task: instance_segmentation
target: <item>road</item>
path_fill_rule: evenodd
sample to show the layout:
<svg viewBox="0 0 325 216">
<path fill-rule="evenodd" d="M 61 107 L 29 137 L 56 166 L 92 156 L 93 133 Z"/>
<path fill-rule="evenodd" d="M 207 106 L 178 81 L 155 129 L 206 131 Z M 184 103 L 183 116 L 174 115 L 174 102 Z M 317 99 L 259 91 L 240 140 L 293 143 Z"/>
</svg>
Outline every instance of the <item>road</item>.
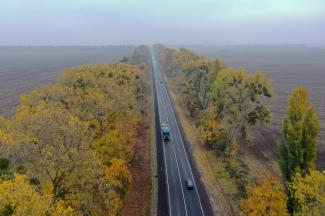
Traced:
<svg viewBox="0 0 325 216">
<path fill-rule="evenodd" d="M 167 194 L 168 212 L 170 216 L 196 216 L 205 215 L 202 205 L 201 200 L 190 163 L 185 148 L 184 143 L 170 99 L 166 87 L 162 74 L 159 68 L 158 63 L 152 50 L 151 52 L 154 78 L 158 110 L 159 119 L 160 123 L 166 123 L 170 126 L 171 139 L 168 141 L 158 142 L 157 144 L 163 145 L 163 154 L 164 156 L 163 161 Z M 186 179 L 191 179 L 194 184 L 194 189 L 188 190 L 186 186 Z"/>
</svg>

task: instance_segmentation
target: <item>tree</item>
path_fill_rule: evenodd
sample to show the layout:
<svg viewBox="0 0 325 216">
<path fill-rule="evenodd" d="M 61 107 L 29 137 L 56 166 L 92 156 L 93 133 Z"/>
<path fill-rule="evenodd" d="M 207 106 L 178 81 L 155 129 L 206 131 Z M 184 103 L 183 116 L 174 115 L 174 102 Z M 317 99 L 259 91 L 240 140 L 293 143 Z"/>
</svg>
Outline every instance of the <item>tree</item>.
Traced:
<svg viewBox="0 0 325 216">
<path fill-rule="evenodd" d="M 198 60 L 193 60 L 186 62 L 184 62 L 182 66 L 182 70 L 186 77 L 185 81 L 182 84 L 182 94 L 184 95 L 184 99 L 186 106 L 190 113 L 192 117 L 196 116 L 200 111 L 207 109 L 210 101 L 210 95 L 209 93 L 211 85 L 211 80 L 213 80 L 215 73 L 221 68 L 221 64 L 217 61 L 213 61 L 205 59 L 196 59 Z"/>
<path fill-rule="evenodd" d="M 17 175 L 11 180 L 6 180 L 0 183 L 0 215 L 30 215 L 41 216 L 46 215 L 59 216 L 57 215 L 65 216 L 74 215 L 73 209 L 63 202 L 55 203 L 52 202 L 52 194 L 47 192 L 41 194 L 34 188 L 30 185 L 28 180 L 25 175 Z"/>
<path fill-rule="evenodd" d="M 258 72 L 251 74 L 246 73 L 243 69 L 224 69 L 219 72 L 211 88 L 211 105 L 216 107 L 216 113 L 214 113 L 214 117 L 219 123 L 219 129 L 226 135 L 225 146 L 228 147 L 233 141 L 235 139 L 239 138 L 239 136 L 245 140 L 249 138 L 251 128 L 259 123 L 270 123 L 270 112 L 267 107 L 262 103 L 263 99 L 272 97 L 272 93 L 273 91 L 271 83 L 269 79 L 265 74 Z"/>
<path fill-rule="evenodd" d="M 124 194 L 129 183 L 131 183 L 132 178 L 128 167 L 126 162 L 124 160 L 120 159 L 116 159 L 114 158 L 111 163 L 111 164 L 106 171 L 106 178 L 110 184 L 112 188 L 116 191 Z"/>
<path fill-rule="evenodd" d="M 313 170 L 308 174 L 303 177 L 300 172 L 297 172 L 290 183 L 288 184 L 288 188 L 292 197 L 293 201 L 293 208 L 294 216 L 319 216 L 324 215 L 325 209 L 325 171 L 321 172 Z"/>
<path fill-rule="evenodd" d="M 127 161 L 131 160 L 133 153 L 133 149 L 130 142 L 129 138 L 126 134 L 119 130 L 115 129 L 116 130 L 111 130 L 103 135 L 100 139 L 96 140 L 95 144 L 94 145 L 96 152 L 103 163 L 103 164 L 107 165 L 111 165 L 113 159 L 124 159 L 122 160 Z"/>
<path fill-rule="evenodd" d="M 16 154 L 20 156 L 19 160 L 26 161 L 23 165 L 27 167 L 30 174 L 41 180 L 51 181 L 53 185 L 53 194 L 54 202 L 64 198 L 67 194 L 69 194 L 76 183 L 69 180 L 76 174 L 80 172 L 81 167 L 85 165 L 82 161 L 87 161 L 90 159 L 87 151 L 91 146 L 91 138 L 92 134 L 88 132 L 88 124 L 83 122 L 63 108 L 54 106 L 46 102 L 30 109 L 20 109 L 10 127 L 10 133 L 14 141 L 13 145 L 17 150 Z"/>
<path fill-rule="evenodd" d="M 125 195 L 127 187 L 131 183 L 132 177 L 127 164 L 124 160 L 115 158 L 111 160 L 111 165 L 107 168 L 106 173 L 106 178 L 108 185 L 109 183 L 110 190 L 108 194 L 109 202 L 108 201 L 109 211 L 109 215 L 118 215 L 118 214 L 120 210 L 123 205 L 122 197 Z"/>
<path fill-rule="evenodd" d="M 133 157 L 133 143 L 138 142 L 139 129 L 143 114 L 140 110 L 145 106 L 144 94 L 146 89 L 146 84 L 143 78 L 145 67 L 120 63 L 110 65 L 87 66 L 66 70 L 59 78 L 56 84 L 44 85 L 21 97 L 15 116 L 8 120 L 0 117 L 0 156 L 7 159 L 0 161 L 0 175 L 5 171 L 7 181 L 16 181 L 11 177 L 15 170 L 23 173 L 30 182 L 30 186 L 41 196 L 45 194 L 51 194 L 50 199 L 51 205 L 57 206 L 55 214 L 51 209 L 47 209 L 48 215 L 65 215 L 64 207 L 67 203 L 74 211 L 74 215 L 117 215 L 123 205 L 122 199 L 132 178 L 128 168 Z M 6 205 L 3 210 L 9 214 L 14 210 L 11 205 Z M 19 192 L 17 199 L 25 199 Z"/>
<path fill-rule="evenodd" d="M 256 187 L 249 190 L 248 197 L 240 202 L 240 205 L 243 215 L 252 216 L 287 216 L 288 214 L 286 206 L 286 196 L 282 188 L 280 181 L 274 177 L 270 173 L 261 183 L 260 185 Z"/>
<path fill-rule="evenodd" d="M 319 121 L 314 107 L 309 103 L 308 98 L 307 90 L 303 88 L 296 88 L 293 92 L 290 98 L 287 114 L 283 122 L 283 137 L 279 146 L 280 156 L 279 164 L 282 171 L 283 175 L 287 181 L 291 181 L 296 172 L 300 172 L 303 177 L 307 174 L 309 174 L 311 169 L 314 169 L 315 165 L 314 162 L 316 158 L 316 150 L 317 138 L 319 130 Z"/>
<path fill-rule="evenodd" d="M 11 161 L 5 158 L 0 157 L 0 176 L 6 173 L 7 173 L 9 166 L 10 162 Z"/>
<path fill-rule="evenodd" d="M 168 75 L 176 75 L 181 73 L 183 65 L 187 63 L 192 61 L 199 60 L 201 57 L 198 56 L 189 50 L 182 48 L 179 51 L 172 49 L 161 47 L 157 47 L 156 45 L 156 49 L 155 49 L 158 54 L 158 58 L 159 64 L 163 72 L 167 74 Z"/>
<path fill-rule="evenodd" d="M 207 108 L 204 113 L 201 113 L 199 124 L 200 134 L 201 136 L 205 141 L 206 146 L 210 148 L 214 146 L 213 145 L 220 137 L 220 133 L 217 120 L 215 119 L 214 114 L 216 112 L 215 107 L 211 106 Z"/>
<path fill-rule="evenodd" d="M 226 146 L 225 144 L 227 138 L 222 130 L 221 126 L 221 122 L 218 121 L 215 116 L 215 113 L 217 113 L 217 109 L 216 106 L 209 106 L 207 109 L 198 116 L 198 125 L 201 137 L 202 137 L 205 143 L 205 146 L 209 148 L 215 148 L 219 150 L 225 150 Z"/>
<path fill-rule="evenodd" d="M 178 79 L 183 79 L 181 90 L 184 103 L 191 116 L 197 119 L 201 134 L 205 138 L 207 146 L 214 146 L 222 150 L 224 150 L 232 144 L 232 150 L 238 148 L 237 144 L 240 138 L 245 141 L 249 141 L 251 128 L 259 124 L 269 123 L 271 118 L 269 109 L 263 103 L 265 99 L 272 97 L 273 92 L 272 85 L 268 77 L 263 72 L 258 72 L 251 74 L 242 69 L 228 69 L 221 61 L 208 59 L 195 55 L 190 51 L 185 49 L 175 50 L 156 46 L 159 58 L 160 65 L 163 71 L 168 75 L 178 75 Z"/>
<path fill-rule="evenodd" d="M 208 106 L 210 101 L 210 96 L 209 92 L 211 84 L 211 81 L 216 75 L 219 70 L 225 67 L 220 61 L 216 60 L 212 60 L 198 56 L 189 50 L 182 48 L 178 51 L 171 49 L 165 48 L 160 46 L 156 46 L 157 51 L 161 68 L 164 73 L 168 75 L 177 75 L 185 78 L 182 84 L 181 89 L 185 104 L 192 117 L 196 117 L 201 110 L 205 110 Z"/>
<path fill-rule="evenodd" d="M 34 107 L 21 106 L 8 126 L 7 131 L 12 141 L 11 146 L 12 150 L 15 154 L 14 164 L 24 167 L 29 177 L 35 180 L 40 187 L 45 188 L 51 192 L 52 203 L 57 204 L 63 201 L 70 203 L 74 210 L 78 212 L 89 213 L 93 212 L 92 209 L 96 209 L 96 213 L 104 208 L 103 213 L 107 210 L 103 204 L 106 200 L 95 200 L 95 197 L 106 197 L 106 183 L 104 177 L 104 167 L 92 150 L 93 138 L 93 134 L 89 127 L 89 123 L 82 121 L 66 109 L 48 101 L 40 103 Z M 100 187 L 102 190 L 95 189 Z"/>
<path fill-rule="evenodd" d="M 34 90 L 29 94 L 23 96 L 21 100 L 21 106 L 34 106 L 43 101 L 51 101 L 68 109 L 84 121 L 92 121 L 93 125 L 97 131 L 99 136 L 108 130 L 111 124 L 123 116 L 123 119 L 137 117 L 139 114 L 140 103 L 143 102 L 143 96 L 146 84 L 143 81 L 143 71 L 136 66 L 119 63 L 112 65 L 99 65 L 95 67 L 86 66 L 75 69 L 66 70 L 59 78 L 57 83 L 53 85 L 46 85 Z"/>
<path fill-rule="evenodd" d="M 134 51 L 132 55 L 127 62 L 130 62 L 134 64 L 145 64 L 150 65 L 150 60 L 151 58 L 150 53 L 148 47 L 144 45 L 139 45 Z"/>
</svg>

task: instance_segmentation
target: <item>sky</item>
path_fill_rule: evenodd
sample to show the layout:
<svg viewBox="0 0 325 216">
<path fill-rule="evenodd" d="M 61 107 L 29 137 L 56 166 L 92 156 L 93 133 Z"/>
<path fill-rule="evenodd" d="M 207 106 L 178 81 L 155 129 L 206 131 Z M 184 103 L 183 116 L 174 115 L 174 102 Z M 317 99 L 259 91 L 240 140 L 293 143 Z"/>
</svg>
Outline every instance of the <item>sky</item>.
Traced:
<svg viewBox="0 0 325 216">
<path fill-rule="evenodd" d="M 312 45 L 325 44 L 325 0 L 0 0 L 0 45 L 132 45 L 157 43 L 172 44 L 232 45 L 253 44 L 308 44 Z"/>
</svg>

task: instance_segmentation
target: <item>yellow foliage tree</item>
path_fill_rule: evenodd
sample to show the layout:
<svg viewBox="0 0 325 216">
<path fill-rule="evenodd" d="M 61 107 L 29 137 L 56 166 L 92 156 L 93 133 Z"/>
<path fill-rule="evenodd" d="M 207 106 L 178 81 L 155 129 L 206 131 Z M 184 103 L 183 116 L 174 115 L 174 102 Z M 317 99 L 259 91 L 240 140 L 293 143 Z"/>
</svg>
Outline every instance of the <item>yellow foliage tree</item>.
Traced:
<svg viewBox="0 0 325 216">
<path fill-rule="evenodd" d="M 117 215 L 121 209 L 123 205 L 122 197 L 126 192 L 127 186 L 131 183 L 132 177 L 127 164 L 124 160 L 115 158 L 111 160 L 111 165 L 107 168 L 106 173 L 106 178 L 108 185 L 109 183 L 110 190 L 108 194 L 108 203 L 109 213 L 108 213 L 110 216 Z"/>
<path fill-rule="evenodd" d="M 216 110 L 216 107 L 212 106 L 210 106 L 205 112 L 200 119 L 200 125 L 199 127 L 201 136 L 204 140 L 207 147 L 211 148 L 217 139 L 218 138 L 220 139 L 221 134 L 220 133 L 220 126 L 217 121 L 215 114 Z"/>
<path fill-rule="evenodd" d="M 101 161 L 106 165 L 110 165 L 112 159 L 123 159 L 124 161 L 128 161 L 132 158 L 133 152 L 132 146 L 131 146 L 128 135 L 117 129 L 113 130 L 111 130 L 103 135 L 103 136 L 96 141 L 94 147 L 95 147 Z"/>
<path fill-rule="evenodd" d="M 298 172 L 294 175 L 292 182 L 288 183 L 288 188 L 292 197 L 294 201 L 293 209 L 295 216 L 318 216 L 325 215 L 325 171 L 321 172 L 314 170 L 312 170 L 308 176 L 308 174 L 304 177 Z"/>
<path fill-rule="evenodd" d="M 285 194 L 283 191 L 280 181 L 274 177 L 270 173 L 261 183 L 260 185 L 256 187 L 251 189 L 248 194 L 248 197 L 240 202 L 240 205 L 243 215 L 252 216 L 287 216 L 288 214 L 286 205 L 287 199 Z"/>
<path fill-rule="evenodd" d="M 127 163 L 124 160 L 120 159 L 116 159 L 114 158 L 111 162 L 111 166 L 108 167 L 106 173 L 106 178 L 112 188 L 119 192 L 124 193 L 125 193 L 125 189 L 127 188 L 128 184 L 130 184 L 132 179 L 131 174 L 128 167 Z"/>
<path fill-rule="evenodd" d="M 21 97 L 21 101 L 13 118 L 8 120 L 0 117 L 0 151 L 10 163 L 10 169 L 20 167 L 23 173 L 30 178 L 37 187 L 36 195 L 41 197 L 46 194 L 50 194 L 51 202 L 56 207 L 46 206 L 47 215 L 67 215 L 65 208 L 68 204 L 74 211 L 73 215 L 117 215 L 123 205 L 122 199 L 131 180 L 131 174 L 128 167 L 133 155 L 133 143 L 137 142 L 140 125 L 144 111 L 140 112 L 145 106 L 144 94 L 146 89 L 144 81 L 144 73 L 145 67 L 121 63 L 109 65 L 87 66 L 66 70 L 59 78 L 56 84 L 44 85 Z M 20 192 L 17 199 L 25 199 Z M 34 189 L 26 183 L 29 190 Z M 7 171 L 10 175 L 13 170 Z M 37 201 L 29 204 L 35 205 Z M 6 153 L 1 149 L 6 149 Z"/>
<path fill-rule="evenodd" d="M 216 106 L 216 113 L 215 115 L 222 127 L 223 132 L 227 136 L 225 144 L 228 146 L 232 143 L 234 139 L 241 137 L 245 140 L 249 140 L 251 129 L 255 126 L 261 124 L 270 123 L 271 115 L 269 110 L 264 103 L 265 99 L 272 97 L 273 91 L 272 85 L 270 80 L 263 72 L 248 73 L 243 69 L 222 69 L 218 74 L 211 87 L 211 104 Z"/>
<path fill-rule="evenodd" d="M 11 215 L 18 216 L 25 215 L 42 216 L 46 215 L 57 216 L 70 216 L 74 215 L 73 209 L 62 202 L 53 205 L 52 198 L 52 194 L 41 194 L 34 188 L 30 185 L 26 176 L 17 174 L 12 180 L 6 180 L 0 183 L 0 215 Z"/>
</svg>

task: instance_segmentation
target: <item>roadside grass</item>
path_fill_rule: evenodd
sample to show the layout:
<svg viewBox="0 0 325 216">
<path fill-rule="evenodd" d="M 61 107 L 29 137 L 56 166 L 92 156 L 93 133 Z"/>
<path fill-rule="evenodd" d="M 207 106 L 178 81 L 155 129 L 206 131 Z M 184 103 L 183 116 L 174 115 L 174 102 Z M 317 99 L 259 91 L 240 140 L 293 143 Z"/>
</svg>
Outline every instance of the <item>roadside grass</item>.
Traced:
<svg viewBox="0 0 325 216">
<path fill-rule="evenodd" d="M 197 129 L 195 126 L 194 120 L 190 117 L 184 106 L 181 102 L 181 96 L 177 87 L 180 82 L 181 84 L 182 76 L 170 78 L 166 76 L 166 81 L 167 85 L 170 90 L 170 95 L 175 105 L 175 108 L 181 122 L 179 122 L 183 129 L 195 162 L 199 172 L 201 180 L 205 187 L 207 192 L 215 215 L 234 215 L 237 203 L 237 195 L 238 193 L 236 183 L 233 178 L 231 178 L 226 169 L 226 163 L 222 158 L 217 156 L 215 151 L 206 149 L 203 145 L 203 141 L 200 137 Z"/>
<path fill-rule="evenodd" d="M 278 165 L 277 161 L 273 159 L 268 159 L 265 163 L 261 163 L 260 160 L 256 159 L 255 156 L 248 152 L 244 150 L 241 153 L 240 158 L 243 163 L 248 167 L 249 167 L 249 175 L 250 177 L 256 179 L 258 183 L 259 182 L 270 172 L 277 176 L 281 177 L 281 172 Z"/>
</svg>

